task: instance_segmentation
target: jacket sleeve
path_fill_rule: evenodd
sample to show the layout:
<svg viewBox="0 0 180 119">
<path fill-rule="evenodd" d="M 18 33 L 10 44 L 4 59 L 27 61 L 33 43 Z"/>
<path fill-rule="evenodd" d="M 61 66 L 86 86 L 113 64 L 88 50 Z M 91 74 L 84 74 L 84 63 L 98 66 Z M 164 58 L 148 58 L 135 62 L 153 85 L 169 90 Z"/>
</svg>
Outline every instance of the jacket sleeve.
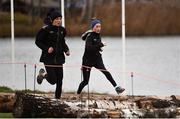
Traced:
<svg viewBox="0 0 180 119">
<path fill-rule="evenodd" d="M 63 48 L 64 52 L 68 52 L 69 51 L 69 47 L 68 46 L 66 43 L 65 36 L 66 38 L 66 29 L 64 29 L 63 44 Z"/>
<path fill-rule="evenodd" d="M 102 44 L 104 43 L 99 42 L 98 44 L 94 44 L 93 42 L 93 38 L 92 35 L 88 35 L 90 36 L 87 36 L 86 40 L 86 44 L 85 47 L 87 50 L 96 51 L 100 51 L 101 47 L 105 46 Z"/>
<path fill-rule="evenodd" d="M 44 41 L 47 37 L 47 30 L 46 32 L 44 28 L 41 28 L 37 35 L 36 36 L 35 44 L 43 51 L 47 52 L 49 47 L 44 44 Z"/>
<path fill-rule="evenodd" d="M 69 48 L 67 44 L 65 42 L 63 48 L 64 46 L 64 52 L 68 52 L 69 50 Z"/>
</svg>

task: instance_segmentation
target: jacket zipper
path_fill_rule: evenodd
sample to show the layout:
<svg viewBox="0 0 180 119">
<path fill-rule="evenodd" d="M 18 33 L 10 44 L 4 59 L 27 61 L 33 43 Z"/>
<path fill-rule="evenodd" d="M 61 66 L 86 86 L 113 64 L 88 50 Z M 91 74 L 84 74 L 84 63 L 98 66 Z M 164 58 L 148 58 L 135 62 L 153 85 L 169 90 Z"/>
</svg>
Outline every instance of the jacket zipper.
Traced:
<svg viewBox="0 0 180 119">
<path fill-rule="evenodd" d="M 57 36 L 56 45 L 56 49 L 55 56 L 54 63 L 57 64 L 57 55 L 58 49 L 59 37 L 59 26 L 58 29 Z"/>
</svg>

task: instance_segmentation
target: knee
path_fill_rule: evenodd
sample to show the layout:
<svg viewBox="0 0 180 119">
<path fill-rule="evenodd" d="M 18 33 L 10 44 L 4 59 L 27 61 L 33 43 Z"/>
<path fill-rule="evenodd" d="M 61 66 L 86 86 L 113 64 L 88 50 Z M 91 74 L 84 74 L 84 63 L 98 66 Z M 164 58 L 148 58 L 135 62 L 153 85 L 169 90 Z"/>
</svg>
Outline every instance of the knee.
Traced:
<svg viewBox="0 0 180 119">
<path fill-rule="evenodd" d="M 85 85 L 88 85 L 88 81 L 82 81 L 81 85 L 82 84 Z"/>
<path fill-rule="evenodd" d="M 57 83 L 58 85 L 62 85 L 62 79 L 57 79 Z"/>
<path fill-rule="evenodd" d="M 105 69 L 101 71 L 103 72 L 102 73 L 106 74 L 110 74 L 111 73 L 107 70 Z"/>
<path fill-rule="evenodd" d="M 46 79 L 51 85 L 55 85 L 57 81 L 57 78 L 55 77 L 50 77 L 49 74 L 46 78 Z"/>
<path fill-rule="evenodd" d="M 54 81 L 48 82 L 52 85 L 55 85 L 57 83 Z"/>
</svg>

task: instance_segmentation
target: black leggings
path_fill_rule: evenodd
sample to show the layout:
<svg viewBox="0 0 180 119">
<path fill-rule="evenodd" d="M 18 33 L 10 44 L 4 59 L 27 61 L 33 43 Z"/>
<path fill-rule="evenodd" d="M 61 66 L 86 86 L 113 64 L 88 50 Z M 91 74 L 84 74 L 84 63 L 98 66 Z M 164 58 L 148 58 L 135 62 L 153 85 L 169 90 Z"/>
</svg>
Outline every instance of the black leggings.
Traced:
<svg viewBox="0 0 180 119">
<path fill-rule="evenodd" d="M 90 76 L 91 68 L 92 67 L 94 67 L 100 70 L 106 77 L 114 87 L 117 86 L 117 85 L 109 71 L 107 71 L 103 63 L 103 62 L 102 58 L 99 58 L 99 59 L 96 63 L 95 65 L 89 65 L 83 64 L 84 66 L 88 66 L 86 67 L 82 67 L 83 79 L 83 80 L 80 84 L 78 89 L 77 94 L 80 94 L 83 88 L 88 84 Z"/>
<path fill-rule="evenodd" d="M 58 99 L 61 97 L 62 89 L 63 74 L 63 67 L 51 67 L 45 66 L 47 72 L 46 79 L 49 83 L 53 85 L 56 84 L 55 98 Z"/>
</svg>

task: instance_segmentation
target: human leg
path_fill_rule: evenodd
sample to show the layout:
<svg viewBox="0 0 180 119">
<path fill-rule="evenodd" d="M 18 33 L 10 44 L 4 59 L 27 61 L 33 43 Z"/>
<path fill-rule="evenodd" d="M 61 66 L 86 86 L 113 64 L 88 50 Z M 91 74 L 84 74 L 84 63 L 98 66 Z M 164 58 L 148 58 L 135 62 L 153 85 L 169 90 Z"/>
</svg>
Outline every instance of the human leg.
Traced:
<svg viewBox="0 0 180 119">
<path fill-rule="evenodd" d="M 56 84 L 55 97 L 56 99 L 60 99 L 62 91 L 63 77 L 63 67 L 59 67 L 55 69 L 56 71 L 57 82 Z"/>
<path fill-rule="evenodd" d="M 80 94 L 84 87 L 88 84 L 90 76 L 91 68 L 83 67 L 82 66 L 83 80 L 80 84 L 78 89 L 77 94 Z"/>
<path fill-rule="evenodd" d="M 100 58 L 97 63 L 96 62 L 95 68 L 99 69 L 106 77 L 108 79 L 115 89 L 115 90 L 117 93 L 118 94 L 122 93 L 125 89 L 119 86 L 118 87 L 110 72 L 108 71 L 107 70 L 104 65 L 102 58 Z"/>
<path fill-rule="evenodd" d="M 56 67 L 52 67 L 46 66 L 45 67 L 47 74 L 45 75 L 45 79 L 52 85 L 56 84 L 57 80 L 56 71 Z"/>
</svg>

